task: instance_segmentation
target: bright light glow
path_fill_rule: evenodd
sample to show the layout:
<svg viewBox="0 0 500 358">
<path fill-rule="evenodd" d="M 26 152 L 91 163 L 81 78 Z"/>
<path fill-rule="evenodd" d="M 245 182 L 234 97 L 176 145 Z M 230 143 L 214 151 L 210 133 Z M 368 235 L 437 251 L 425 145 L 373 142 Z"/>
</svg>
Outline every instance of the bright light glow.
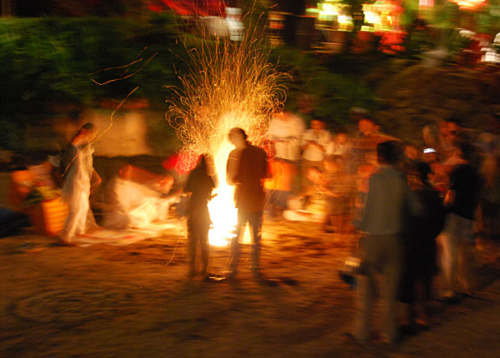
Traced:
<svg viewBox="0 0 500 358">
<path fill-rule="evenodd" d="M 283 81 L 287 76 L 276 71 L 275 67 L 268 63 L 267 54 L 262 50 L 261 41 L 262 37 L 246 30 L 245 36 L 241 42 L 231 42 L 228 38 L 215 40 L 203 35 L 189 43 L 185 38 L 187 74 L 179 77 L 182 84 L 181 90 L 174 88 L 172 97 L 166 102 L 171 106 L 166 114 L 166 118 L 176 131 L 184 145 L 183 152 L 196 154 L 209 153 L 214 157 L 215 169 L 219 179 L 219 186 L 216 191 L 217 196 L 208 204 L 214 228 L 210 233 L 210 244 L 215 245 L 226 245 L 233 234 L 237 219 L 237 214 L 234 203 L 233 188 L 226 184 L 226 164 L 228 156 L 233 147 L 228 141 L 227 134 L 232 127 L 242 127 L 248 135 L 250 142 L 257 145 L 261 144 L 272 114 L 285 98 Z"/>
<path fill-rule="evenodd" d="M 451 1 L 455 3 L 462 9 L 474 9 L 481 6 L 485 4 L 485 0 L 453 0 Z"/>
</svg>

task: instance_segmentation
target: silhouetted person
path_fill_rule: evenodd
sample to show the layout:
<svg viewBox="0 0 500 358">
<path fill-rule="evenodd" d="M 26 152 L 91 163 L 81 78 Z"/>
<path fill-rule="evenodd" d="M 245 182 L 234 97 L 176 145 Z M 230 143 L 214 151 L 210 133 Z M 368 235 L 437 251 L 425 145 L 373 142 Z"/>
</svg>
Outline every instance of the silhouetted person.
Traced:
<svg viewBox="0 0 500 358">
<path fill-rule="evenodd" d="M 208 272 L 209 256 L 209 231 L 211 223 L 210 214 L 208 208 L 208 203 L 212 196 L 212 192 L 217 184 L 212 174 L 212 159 L 208 154 L 204 154 L 199 157 L 197 166 L 189 173 L 184 191 L 186 193 L 191 193 L 187 213 L 188 238 L 189 244 L 189 277 L 194 277 L 196 274 L 196 253 L 198 245 L 201 250 L 201 257 L 202 265 L 201 274 L 202 278 L 207 278 Z"/>
<path fill-rule="evenodd" d="M 236 186 L 235 191 L 235 201 L 238 212 L 238 219 L 236 231 L 231 243 L 233 256 L 230 266 L 230 277 L 236 276 L 241 250 L 239 240 L 248 221 L 252 237 L 252 270 L 258 278 L 260 274 L 261 230 L 263 218 L 263 211 L 265 200 L 265 194 L 263 184 L 264 179 L 268 178 L 268 158 L 266 152 L 261 148 L 251 145 L 247 140 L 247 136 L 244 130 L 240 128 L 232 128 L 229 133 L 229 140 L 236 147 L 229 155 L 227 166 L 227 180 L 229 184 Z"/>
<path fill-rule="evenodd" d="M 404 263 L 400 294 L 399 298 L 402 303 L 407 304 L 407 316 L 403 321 L 403 329 L 412 334 L 418 327 L 424 328 L 428 325 L 427 318 L 428 301 L 431 297 L 433 279 L 437 273 L 436 248 L 436 239 L 443 228 L 445 213 L 439 191 L 431 186 L 427 176 L 432 172 L 428 163 L 416 162 L 414 167 L 408 166 L 406 172 L 410 188 L 421 205 L 422 209 L 419 215 L 409 215 L 407 233 L 404 238 Z"/>
</svg>

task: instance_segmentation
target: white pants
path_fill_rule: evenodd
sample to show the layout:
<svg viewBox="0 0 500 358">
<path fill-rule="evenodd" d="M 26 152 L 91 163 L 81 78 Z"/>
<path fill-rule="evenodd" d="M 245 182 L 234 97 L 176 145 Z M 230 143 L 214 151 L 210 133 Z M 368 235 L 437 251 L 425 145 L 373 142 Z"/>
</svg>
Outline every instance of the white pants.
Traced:
<svg viewBox="0 0 500 358">
<path fill-rule="evenodd" d="M 471 285 L 470 253 L 473 246 L 473 221 L 454 214 L 448 214 L 443 231 L 439 236 L 438 240 L 441 246 L 440 264 L 444 279 L 445 289 L 448 291 L 455 291 L 459 290 L 468 291 Z"/>
</svg>

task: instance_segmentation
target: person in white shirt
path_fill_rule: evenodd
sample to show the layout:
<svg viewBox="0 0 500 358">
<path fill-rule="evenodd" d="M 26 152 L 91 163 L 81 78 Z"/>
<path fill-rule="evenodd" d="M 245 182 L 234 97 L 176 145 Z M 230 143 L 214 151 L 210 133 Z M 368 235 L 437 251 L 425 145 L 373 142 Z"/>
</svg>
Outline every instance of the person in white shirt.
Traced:
<svg viewBox="0 0 500 358">
<path fill-rule="evenodd" d="M 293 188 L 293 183 L 297 170 L 297 163 L 300 158 L 300 151 L 301 137 L 305 129 L 304 124 L 301 118 L 288 112 L 280 112 L 274 113 L 266 138 L 270 147 L 271 156 L 270 163 L 270 170 L 273 178 L 266 180 L 265 186 L 268 196 L 268 205 L 267 209 L 272 217 L 286 209 L 288 197 Z"/>
<path fill-rule="evenodd" d="M 302 139 L 302 150 L 303 150 L 301 163 L 302 183 L 304 191 L 307 191 L 312 184 L 310 180 L 307 177 L 307 172 L 310 167 L 317 167 L 321 169 L 323 168 L 323 162 L 326 154 L 327 146 L 329 145 L 331 138 L 329 131 L 325 130 L 325 123 L 320 120 L 311 120 L 310 129 L 306 131 Z"/>
</svg>

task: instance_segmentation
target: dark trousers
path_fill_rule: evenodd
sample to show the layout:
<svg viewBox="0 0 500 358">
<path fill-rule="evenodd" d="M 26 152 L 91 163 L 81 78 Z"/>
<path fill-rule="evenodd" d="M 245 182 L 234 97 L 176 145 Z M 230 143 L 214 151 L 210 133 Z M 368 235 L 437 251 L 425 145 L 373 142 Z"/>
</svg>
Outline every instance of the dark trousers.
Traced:
<svg viewBox="0 0 500 358">
<path fill-rule="evenodd" d="M 209 239 L 208 237 L 210 225 L 210 220 L 188 220 L 188 236 L 190 273 L 190 275 L 194 275 L 196 272 L 196 254 L 198 245 L 200 246 L 201 254 L 202 269 L 201 271 L 202 275 L 206 275 L 208 270 L 209 256 Z"/>
<path fill-rule="evenodd" d="M 238 212 L 238 221 L 235 234 L 231 241 L 232 255 L 233 255 L 230 267 L 232 274 L 236 273 L 241 253 L 240 235 L 242 236 L 247 223 L 249 224 L 252 237 L 252 252 L 251 250 L 252 266 L 252 270 L 259 270 L 260 266 L 261 240 L 261 231 L 263 219 L 263 212 L 249 212 L 239 209 Z"/>
</svg>

